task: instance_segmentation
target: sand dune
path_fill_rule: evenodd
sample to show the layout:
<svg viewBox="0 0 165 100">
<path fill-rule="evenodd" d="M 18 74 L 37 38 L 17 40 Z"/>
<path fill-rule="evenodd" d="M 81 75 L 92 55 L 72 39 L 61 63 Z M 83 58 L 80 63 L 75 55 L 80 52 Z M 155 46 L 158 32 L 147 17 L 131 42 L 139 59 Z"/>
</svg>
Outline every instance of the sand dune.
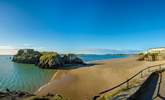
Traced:
<svg viewBox="0 0 165 100">
<path fill-rule="evenodd" d="M 46 85 L 40 88 L 36 93 L 36 94 L 40 96 L 48 94 L 48 93 L 59 94 L 70 100 L 90 100 L 93 96 L 98 94 L 99 92 L 109 88 L 111 88 L 123 81 L 124 81 L 133 75 L 137 72 L 146 67 L 152 65 L 156 64 L 165 63 L 165 61 L 148 62 L 142 61 L 136 61 L 137 57 L 131 57 L 123 59 L 118 59 L 103 61 L 99 61 L 95 62 L 95 65 L 90 67 L 84 67 L 76 69 L 66 70 L 59 70 L 54 76 L 50 82 Z"/>
</svg>

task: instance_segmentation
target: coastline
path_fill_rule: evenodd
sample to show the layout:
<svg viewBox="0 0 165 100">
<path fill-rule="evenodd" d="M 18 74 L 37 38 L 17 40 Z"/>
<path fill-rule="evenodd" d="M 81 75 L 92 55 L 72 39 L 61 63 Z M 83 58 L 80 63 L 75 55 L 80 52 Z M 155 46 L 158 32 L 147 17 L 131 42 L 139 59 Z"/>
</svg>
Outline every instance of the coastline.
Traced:
<svg viewBox="0 0 165 100">
<path fill-rule="evenodd" d="M 35 94 L 37 92 L 39 92 L 48 85 L 50 84 L 50 82 L 54 80 L 59 72 L 59 71 L 60 70 L 56 71 L 54 75 L 52 77 L 49 82 L 42 86 L 38 89 L 37 90 L 37 91 L 33 93 Z"/>
<path fill-rule="evenodd" d="M 52 81 L 58 78 L 59 75 L 57 74 L 62 74 L 59 72 L 61 72 L 61 70 L 57 70 L 50 80 L 49 82 L 48 82 L 44 85 L 42 86 L 38 89 L 37 90 L 35 93 L 35 95 L 38 91 L 39 92 L 44 88 L 51 83 L 51 80 Z M 133 56 L 128 56 L 128 57 L 120 58 L 116 58 L 103 60 L 98 60 L 86 62 L 87 64 L 91 64 L 105 61 L 109 61 L 119 59 L 125 59 L 129 57 L 131 57 Z M 62 70 L 62 72 L 63 74 L 63 71 L 66 71 L 64 70 Z"/>
<path fill-rule="evenodd" d="M 50 84 L 50 82 L 57 78 L 59 75 L 57 74 L 60 74 L 61 70 L 57 70 L 50 80 L 49 82 L 42 86 L 38 89 L 37 90 L 35 93 L 38 92 L 45 87 Z M 90 64 L 106 61 L 109 61 L 117 59 L 124 59 L 129 57 L 133 57 L 131 56 L 126 56 L 128 57 L 120 58 L 115 58 L 111 59 L 101 60 L 89 61 L 85 63 Z M 64 71 L 63 69 L 62 71 Z"/>
<path fill-rule="evenodd" d="M 106 60 L 90 62 L 95 64 L 94 66 L 77 68 L 78 69 L 63 70 L 59 70 L 56 72 L 48 83 L 40 87 L 35 93 L 37 95 L 42 96 L 47 94 L 48 93 L 56 94 L 56 93 L 61 95 L 65 97 L 66 98 L 73 100 L 78 100 L 76 99 L 82 100 L 91 99 L 91 97 L 95 95 L 99 92 L 108 88 L 110 88 L 121 82 L 125 80 L 131 76 L 135 73 L 148 66 L 152 65 L 156 65 L 161 63 L 165 63 L 165 61 L 148 62 L 144 61 L 137 61 L 137 57 L 133 57 L 131 56 L 127 58 L 122 58 L 116 59 Z"/>
</svg>

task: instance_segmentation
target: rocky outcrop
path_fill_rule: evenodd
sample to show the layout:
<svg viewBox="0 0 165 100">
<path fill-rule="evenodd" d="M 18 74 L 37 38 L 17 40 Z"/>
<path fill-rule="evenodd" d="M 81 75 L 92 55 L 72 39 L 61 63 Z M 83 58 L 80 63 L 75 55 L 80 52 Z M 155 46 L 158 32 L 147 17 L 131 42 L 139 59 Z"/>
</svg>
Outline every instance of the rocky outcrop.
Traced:
<svg viewBox="0 0 165 100">
<path fill-rule="evenodd" d="M 57 95 L 49 94 L 45 95 L 47 96 L 34 96 L 24 99 L 25 100 L 66 100 L 68 99 L 64 99 L 61 95 L 55 94 Z"/>
<path fill-rule="evenodd" d="M 35 51 L 32 49 L 23 49 L 19 50 L 17 54 L 13 57 L 12 61 L 14 62 L 28 64 L 34 64 L 40 67 L 41 68 L 57 68 L 64 67 L 66 65 L 71 64 L 69 65 L 75 64 L 73 65 L 78 64 L 84 64 L 83 60 L 82 60 L 77 56 L 74 54 L 65 54 L 62 58 L 58 53 L 54 52 L 44 52 L 40 53 L 42 52 Z"/>
<path fill-rule="evenodd" d="M 64 64 L 61 57 L 58 53 L 53 53 L 55 52 L 51 53 L 45 53 L 40 57 L 39 61 L 38 66 L 42 68 L 53 68 L 62 67 Z"/>
<path fill-rule="evenodd" d="M 54 95 L 52 94 L 48 94 L 44 96 L 37 96 L 31 93 L 23 91 L 10 91 L 8 88 L 6 92 L 0 92 L 0 100 L 67 100 L 65 99 L 60 95 L 56 94 Z"/>
<path fill-rule="evenodd" d="M 64 64 L 84 64 L 83 60 L 79 58 L 74 54 L 66 54 L 63 56 L 63 60 Z"/>
<path fill-rule="evenodd" d="M 162 60 L 164 58 L 162 54 L 158 53 L 148 53 L 146 54 L 140 54 L 138 60 L 143 61 L 155 61 Z"/>
<path fill-rule="evenodd" d="M 20 63 L 33 64 L 37 64 L 39 61 L 39 59 L 41 55 L 38 51 L 34 51 L 33 49 L 20 49 L 17 54 L 13 57 L 12 61 L 15 62 Z"/>
<path fill-rule="evenodd" d="M 28 98 L 33 96 L 35 95 L 24 91 L 10 91 L 9 89 L 5 89 L 8 91 L 4 92 L 0 92 L 0 100 L 25 100 L 23 99 Z"/>
</svg>

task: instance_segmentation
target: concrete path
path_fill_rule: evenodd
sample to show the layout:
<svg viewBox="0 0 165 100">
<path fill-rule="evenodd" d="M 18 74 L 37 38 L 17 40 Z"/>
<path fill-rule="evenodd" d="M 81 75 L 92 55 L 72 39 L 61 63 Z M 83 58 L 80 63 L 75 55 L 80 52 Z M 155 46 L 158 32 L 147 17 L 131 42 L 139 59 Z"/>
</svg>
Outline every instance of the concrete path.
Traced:
<svg viewBox="0 0 165 100">
<path fill-rule="evenodd" d="M 165 100 L 165 72 L 162 72 L 160 75 L 160 81 L 158 85 L 158 87 L 157 96 L 153 99 L 156 100 Z"/>
<path fill-rule="evenodd" d="M 154 94 L 156 90 L 159 79 L 159 73 L 157 72 L 153 73 L 148 77 L 148 78 L 142 85 L 136 93 L 134 93 L 131 97 L 130 96 L 128 100 L 152 100 Z"/>
<path fill-rule="evenodd" d="M 153 78 L 153 75 L 152 78 L 148 78 L 144 84 L 142 86 L 129 100 L 165 100 L 165 71 L 163 72 L 156 75 L 155 74 Z"/>
</svg>

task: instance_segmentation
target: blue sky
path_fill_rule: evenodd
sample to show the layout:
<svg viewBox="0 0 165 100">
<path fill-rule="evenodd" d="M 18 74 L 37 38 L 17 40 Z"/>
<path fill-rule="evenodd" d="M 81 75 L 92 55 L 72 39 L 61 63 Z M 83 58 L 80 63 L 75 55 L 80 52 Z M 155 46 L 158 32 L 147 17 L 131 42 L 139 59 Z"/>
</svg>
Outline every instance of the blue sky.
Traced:
<svg viewBox="0 0 165 100">
<path fill-rule="evenodd" d="M 163 0 L 0 0 L 0 49 L 23 48 L 27 48 L 29 47 L 38 49 L 49 50 L 64 51 L 83 50 L 98 49 L 96 50 L 117 49 L 143 49 L 155 47 L 165 47 L 165 1 Z"/>
</svg>

